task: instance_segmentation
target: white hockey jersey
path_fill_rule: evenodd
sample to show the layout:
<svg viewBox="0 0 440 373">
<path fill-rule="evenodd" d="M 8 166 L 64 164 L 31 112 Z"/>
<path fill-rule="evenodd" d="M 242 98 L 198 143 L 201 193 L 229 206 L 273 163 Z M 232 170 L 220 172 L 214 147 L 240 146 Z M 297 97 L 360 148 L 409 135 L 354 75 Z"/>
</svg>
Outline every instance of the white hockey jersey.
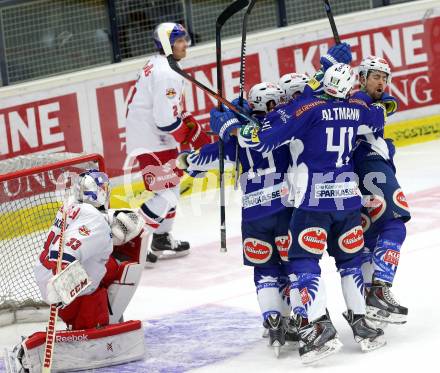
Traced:
<svg viewBox="0 0 440 373">
<path fill-rule="evenodd" d="M 113 249 L 113 245 L 110 226 L 107 219 L 107 215 L 102 213 L 90 204 L 84 203 L 73 203 L 68 209 L 63 238 L 63 245 L 64 249 L 63 258 L 63 263 L 68 264 L 75 260 L 79 260 L 92 282 L 90 287 L 84 291 L 83 295 L 87 295 L 95 291 L 99 285 L 106 272 L 105 266 Z M 62 210 L 60 209 L 57 214 L 54 222 L 48 234 L 43 250 L 37 260 L 34 270 L 35 277 L 41 293 L 43 300 L 47 300 L 46 287 L 49 280 L 55 272 L 59 246 L 59 242 L 62 222 Z"/>
<path fill-rule="evenodd" d="M 129 102 L 126 123 L 126 136 L 127 154 L 134 156 L 141 154 L 154 152 L 177 148 L 177 143 L 174 138 L 169 132 L 173 130 L 180 124 L 181 104 L 184 87 L 184 79 L 169 67 L 166 57 L 162 55 L 155 55 L 149 59 L 139 74 L 132 97 Z"/>
</svg>

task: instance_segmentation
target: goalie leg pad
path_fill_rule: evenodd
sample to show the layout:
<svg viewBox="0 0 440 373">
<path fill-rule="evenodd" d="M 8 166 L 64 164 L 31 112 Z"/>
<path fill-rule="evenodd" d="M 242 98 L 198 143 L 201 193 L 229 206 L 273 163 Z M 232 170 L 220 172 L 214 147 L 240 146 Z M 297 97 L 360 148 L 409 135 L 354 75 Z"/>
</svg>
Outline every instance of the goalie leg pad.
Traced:
<svg viewBox="0 0 440 373">
<path fill-rule="evenodd" d="M 109 319 L 110 324 L 117 323 L 121 318 L 123 314 L 134 294 L 140 281 L 144 265 L 139 263 L 128 263 L 126 262 L 122 264 L 123 267 L 120 279 L 108 287 L 108 296 L 111 312 Z"/>
<path fill-rule="evenodd" d="M 145 348 L 142 324 L 140 320 L 134 320 L 112 325 L 97 329 L 89 329 L 77 331 L 56 331 L 52 371 L 73 371 L 99 368 L 143 359 L 145 354 Z M 21 365 L 31 373 L 41 372 L 44 352 L 46 332 L 38 332 L 25 339 L 22 343 L 22 352 Z"/>
<path fill-rule="evenodd" d="M 124 258 L 124 262 L 120 264 L 113 259 L 116 265 L 112 266 L 113 276 L 109 276 L 112 278 L 112 283 L 105 283 L 108 290 L 108 296 L 111 312 L 109 320 L 110 324 L 118 323 L 135 292 L 140 281 L 146 259 L 147 251 L 149 244 L 149 235 L 145 232 L 122 246 L 117 246 L 114 251 L 113 255 Z"/>
</svg>

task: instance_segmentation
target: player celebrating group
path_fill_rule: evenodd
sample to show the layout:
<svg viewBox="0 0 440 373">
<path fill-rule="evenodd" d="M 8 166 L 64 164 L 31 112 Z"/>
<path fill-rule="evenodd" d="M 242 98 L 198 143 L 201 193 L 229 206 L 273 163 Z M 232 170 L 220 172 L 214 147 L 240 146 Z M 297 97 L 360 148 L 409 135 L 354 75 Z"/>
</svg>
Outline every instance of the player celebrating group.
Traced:
<svg viewBox="0 0 440 373">
<path fill-rule="evenodd" d="M 128 158 L 137 158 L 142 174 L 145 188 L 153 193 L 153 197 L 144 202 L 141 206 L 140 211 L 145 220 L 147 229 L 154 232 L 151 247 L 154 254 L 160 258 L 167 258 L 185 255 L 189 253 L 190 246 L 188 242 L 174 240 L 170 233 L 174 220 L 178 199 L 180 194 L 179 183 L 183 172 L 176 167 L 176 159 L 178 155 L 178 148 L 180 144 L 189 144 L 195 149 L 210 142 L 209 136 L 205 134 L 200 125 L 189 113 L 182 110 L 184 82 L 183 78 L 170 68 L 163 51 L 162 45 L 158 35 L 160 29 L 166 29 L 175 59 L 180 60 L 186 56 L 186 51 L 190 43 L 189 35 L 182 25 L 174 23 L 160 23 L 154 31 L 154 42 L 159 53 L 148 60 L 138 77 L 133 94 L 129 101 L 126 124 L 126 138 Z"/>
<path fill-rule="evenodd" d="M 288 201 L 288 190 L 286 177 L 289 164 L 290 146 L 286 145 L 268 153 L 264 154 L 245 148 L 239 148 L 238 157 L 243 170 L 240 179 L 242 193 L 242 224 L 243 260 L 245 265 L 254 267 L 254 282 L 256 287 L 257 297 L 263 319 L 263 324 L 269 334 L 270 343 L 278 357 L 281 346 L 285 344 L 286 322 L 290 310 L 283 295 L 285 286 L 289 284 L 285 274 L 284 266 L 287 261 L 287 248 L 289 244 L 288 227 L 293 208 Z M 249 108 L 246 102 L 243 109 L 256 118 L 262 120 L 267 113 L 271 112 L 286 94 L 279 86 L 270 82 L 262 82 L 252 87 L 249 92 L 248 98 Z M 216 168 L 218 163 L 218 143 L 203 146 L 199 151 L 181 155 L 182 166 L 190 175 Z M 237 141 L 237 136 L 225 139 L 225 161 L 230 162 L 235 162 Z M 298 83 L 298 79 L 291 83 L 298 84 L 297 90 L 302 91 L 306 82 Z M 294 339 L 294 335 L 288 334 L 290 340 Z M 216 115 L 215 109 L 212 113 Z"/>
<path fill-rule="evenodd" d="M 301 340 L 300 355 L 305 362 L 313 361 L 337 350 L 341 346 L 326 309 L 325 295 L 319 262 L 325 247 L 334 258 L 341 276 L 343 291 L 348 310 L 344 315 L 352 327 L 355 338 L 365 350 L 377 348 L 385 343 L 378 338 L 383 334 L 383 330 L 371 328 L 364 319 L 366 314 L 361 269 L 361 252 L 363 241 L 360 214 L 360 198 L 357 194 L 357 187 L 351 155 L 358 135 L 382 130 L 384 123 L 384 110 L 382 106 L 369 107 L 363 100 L 348 98 L 354 83 L 354 73 L 348 65 L 337 64 L 327 69 L 324 78 L 324 94 L 307 96 L 294 101 L 266 116 L 261 128 L 251 124 L 243 127 L 238 136 L 241 146 L 261 152 L 269 152 L 294 138 L 297 143 L 293 160 L 297 165 L 294 183 L 296 208 L 290 223 L 292 242 L 288 252 L 292 310 L 297 318 Z M 218 133 L 228 134 L 236 127 L 240 127 L 241 123 L 232 112 L 217 113 L 211 117 L 211 127 Z"/>
</svg>

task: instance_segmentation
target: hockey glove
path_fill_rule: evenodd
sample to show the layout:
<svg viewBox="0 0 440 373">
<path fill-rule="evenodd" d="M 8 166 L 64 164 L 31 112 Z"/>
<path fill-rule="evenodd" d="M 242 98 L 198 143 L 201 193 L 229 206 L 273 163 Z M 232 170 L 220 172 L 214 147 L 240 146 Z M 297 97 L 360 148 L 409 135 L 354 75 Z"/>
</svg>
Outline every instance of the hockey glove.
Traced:
<svg viewBox="0 0 440 373">
<path fill-rule="evenodd" d="M 247 101 L 243 99 L 242 105 L 239 105 L 239 98 L 236 98 L 230 103 L 237 108 L 242 112 L 248 115 L 251 115 L 252 111 L 252 110 Z M 248 124 L 247 123 L 247 121 L 243 118 L 241 116 L 237 116 L 237 119 L 239 119 L 242 125 Z"/>
<path fill-rule="evenodd" d="M 182 112 L 181 118 L 183 122 L 189 129 L 188 133 L 186 135 L 184 141 L 183 139 L 183 144 L 190 144 L 195 150 L 206 144 L 211 143 L 210 138 L 204 131 L 201 126 L 195 118 L 188 112 Z"/>
<path fill-rule="evenodd" d="M 183 152 L 179 154 L 176 160 L 176 164 L 179 169 L 183 170 L 190 176 L 195 178 L 196 177 L 204 177 L 206 171 L 204 170 L 195 170 L 191 169 L 192 162 L 191 161 L 193 158 L 197 159 L 199 152 L 197 151 L 192 151 L 190 152 Z"/>
<path fill-rule="evenodd" d="M 398 106 L 397 99 L 389 94 L 384 92 L 380 100 L 381 103 L 384 104 L 384 105 L 386 109 L 388 117 L 389 116 L 393 114 L 397 111 Z"/>
<path fill-rule="evenodd" d="M 226 142 L 229 140 L 231 131 L 237 128 L 241 128 L 241 123 L 232 111 L 228 111 L 220 112 L 217 108 L 213 108 L 210 112 L 210 126 L 213 132 L 217 133 L 222 140 Z"/>
<path fill-rule="evenodd" d="M 341 43 L 334 46 L 329 49 L 326 55 L 320 57 L 320 62 L 324 72 L 330 67 L 334 64 L 339 63 L 343 63 L 348 64 L 352 61 L 352 57 L 351 48 L 349 44 L 345 43 Z"/>
<path fill-rule="evenodd" d="M 180 169 L 186 171 L 189 166 L 187 159 L 190 154 L 189 152 L 183 152 L 179 154 L 176 160 L 176 167 Z"/>
</svg>

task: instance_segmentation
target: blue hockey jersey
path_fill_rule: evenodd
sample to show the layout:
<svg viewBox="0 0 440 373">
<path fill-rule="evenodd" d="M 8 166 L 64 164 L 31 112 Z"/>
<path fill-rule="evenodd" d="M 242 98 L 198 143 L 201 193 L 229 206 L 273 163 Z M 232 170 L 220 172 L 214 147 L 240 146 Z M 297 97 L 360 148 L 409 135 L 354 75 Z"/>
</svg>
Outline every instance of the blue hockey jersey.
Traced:
<svg viewBox="0 0 440 373">
<path fill-rule="evenodd" d="M 384 108 L 380 106 L 369 106 L 365 101 L 355 98 L 344 100 L 335 99 L 325 95 L 307 97 L 301 97 L 267 115 L 259 129 L 251 125 L 244 126 L 239 135 L 240 146 L 263 152 L 271 152 L 279 146 L 296 142 L 295 151 L 292 155 L 292 160 L 296 168 L 294 174 L 295 206 L 300 208 L 321 211 L 348 210 L 360 208 L 361 200 L 357 184 L 357 178 L 353 171 L 352 150 L 355 144 L 357 135 L 366 134 L 383 130 L 385 118 Z"/>
<path fill-rule="evenodd" d="M 395 147 L 391 139 L 384 139 L 384 131 L 383 129 L 379 131 L 359 136 L 359 141 L 355 150 L 354 159 L 360 161 L 364 159 L 382 158 L 390 163 L 394 168 L 393 159 L 395 152 Z M 373 103 L 372 99 L 366 92 L 358 91 L 353 96 L 353 98 L 357 98 L 365 101 L 369 104 Z"/>
<path fill-rule="evenodd" d="M 238 155 L 242 168 L 242 173 L 240 176 L 240 183 L 242 191 L 242 220 L 247 221 L 258 219 L 275 213 L 286 207 L 292 206 L 288 199 L 289 191 L 286 176 L 291 158 L 290 153 L 289 146 L 285 145 L 266 153 L 258 152 L 248 148 L 239 148 Z M 188 173 L 194 175 L 200 172 L 204 172 L 210 169 L 215 169 L 218 165 L 218 143 L 212 143 L 204 146 L 197 151 L 192 153 L 187 160 L 189 164 Z M 235 162 L 236 156 L 237 137 L 232 136 L 228 142 L 224 143 L 224 153 L 226 162 Z"/>
</svg>

